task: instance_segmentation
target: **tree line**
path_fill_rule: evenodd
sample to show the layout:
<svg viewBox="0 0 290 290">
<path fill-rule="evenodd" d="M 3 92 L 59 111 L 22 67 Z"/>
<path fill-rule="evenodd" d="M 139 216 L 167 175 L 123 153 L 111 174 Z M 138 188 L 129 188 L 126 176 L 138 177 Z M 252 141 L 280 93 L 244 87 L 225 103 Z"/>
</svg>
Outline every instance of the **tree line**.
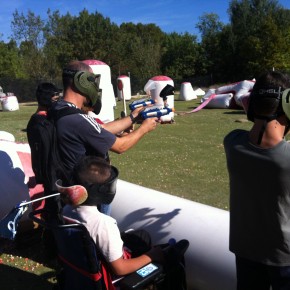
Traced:
<svg viewBox="0 0 290 290">
<path fill-rule="evenodd" d="M 130 75 L 132 89 L 132 93 L 141 92 L 145 84 L 154 75 L 166 75 L 172 78 L 177 88 L 183 81 L 190 81 L 193 86 L 208 86 L 212 84 L 232 82 L 253 78 L 259 73 L 267 69 L 275 69 L 290 72 L 290 10 L 284 8 L 275 0 L 231 0 L 229 4 L 228 12 L 230 20 L 228 24 L 222 23 L 217 14 L 213 13 L 202 14 L 196 26 L 200 33 L 200 39 L 195 35 L 188 33 L 164 33 L 156 24 L 142 24 L 124 23 L 119 26 L 98 12 L 90 13 L 84 8 L 76 17 L 69 14 L 61 15 L 59 11 L 47 10 L 47 16 L 45 20 L 29 10 L 26 15 L 15 10 L 11 24 L 12 33 L 8 42 L 0 41 L 0 83 L 5 92 L 10 91 L 15 93 L 21 101 L 33 100 L 35 89 L 38 83 L 44 81 L 52 81 L 61 88 L 61 75 L 62 69 L 70 60 L 98 59 L 110 66 L 114 86 L 118 76 L 123 74 Z"/>
</svg>

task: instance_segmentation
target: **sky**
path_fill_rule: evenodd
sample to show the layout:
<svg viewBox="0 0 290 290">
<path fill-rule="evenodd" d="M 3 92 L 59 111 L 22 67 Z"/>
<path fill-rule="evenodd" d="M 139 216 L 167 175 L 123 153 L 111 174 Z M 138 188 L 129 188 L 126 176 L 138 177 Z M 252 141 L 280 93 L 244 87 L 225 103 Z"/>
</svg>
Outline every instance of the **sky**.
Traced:
<svg viewBox="0 0 290 290">
<path fill-rule="evenodd" d="M 152 23 L 156 24 L 163 32 L 168 33 L 174 32 L 181 33 L 187 32 L 198 36 L 199 32 L 196 26 L 201 16 L 206 13 L 213 13 L 217 14 L 222 22 L 226 24 L 230 21 L 227 12 L 230 0 L 147 0 L 143 1 L 135 0 L 42 0 L 2 0 L 0 11 L 0 40 L 7 42 L 11 34 L 11 22 L 13 18 L 13 14 L 17 9 L 19 13 L 26 15 L 29 10 L 44 20 L 47 20 L 47 10 L 55 11 L 59 10 L 60 14 L 64 15 L 68 12 L 72 15 L 77 16 L 82 9 L 87 9 L 91 13 L 97 12 L 108 18 L 114 23 L 118 25 L 127 22 L 147 24 Z M 279 0 L 279 3 L 285 8 L 290 9 L 290 0 Z"/>
</svg>

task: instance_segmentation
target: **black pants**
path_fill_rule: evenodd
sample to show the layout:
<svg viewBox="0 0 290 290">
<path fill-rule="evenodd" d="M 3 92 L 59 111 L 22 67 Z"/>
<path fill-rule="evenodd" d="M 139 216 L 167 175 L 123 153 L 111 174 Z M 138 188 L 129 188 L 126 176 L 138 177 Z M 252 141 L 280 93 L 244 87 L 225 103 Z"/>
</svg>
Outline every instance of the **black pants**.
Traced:
<svg viewBox="0 0 290 290">
<path fill-rule="evenodd" d="M 271 285 L 273 290 L 290 290 L 290 266 L 271 266 L 259 263 L 246 259 L 236 256 L 237 282 L 237 290 L 269 290 Z"/>
</svg>

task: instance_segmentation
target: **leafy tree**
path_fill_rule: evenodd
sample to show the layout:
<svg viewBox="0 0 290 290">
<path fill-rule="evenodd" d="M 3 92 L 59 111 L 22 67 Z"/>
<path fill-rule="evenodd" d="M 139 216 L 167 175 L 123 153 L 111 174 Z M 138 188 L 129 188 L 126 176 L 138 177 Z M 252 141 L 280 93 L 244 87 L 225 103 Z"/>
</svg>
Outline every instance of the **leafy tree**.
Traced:
<svg viewBox="0 0 290 290">
<path fill-rule="evenodd" d="M 143 88 L 146 82 L 153 76 L 160 74 L 160 67 L 162 48 L 162 42 L 165 34 L 154 24 L 150 24 L 144 25 L 140 23 L 136 25 L 132 23 L 125 23 L 120 26 L 120 38 L 121 42 L 120 49 L 122 60 L 120 63 L 120 73 L 124 73 L 130 72 L 132 83 L 132 91 L 138 91 Z"/>
<path fill-rule="evenodd" d="M 289 18 L 285 17 L 290 14 L 283 11 L 285 10 L 274 0 L 231 0 L 229 11 L 231 22 L 232 30 L 235 37 L 235 42 L 236 68 L 236 77 L 243 78 L 251 77 L 262 70 L 275 68 L 282 69 L 289 67 L 289 48 L 285 47 L 285 38 L 289 37 Z"/>
<path fill-rule="evenodd" d="M 0 42 L 0 65 L 1 69 L 0 73 L 0 77 L 5 77 L 16 78 L 25 77 L 25 73 L 22 69 L 23 66 L 21 60 L 18 55 L 18 49 L 16 43 L 16 42 L 11 40 L 9 43 Z"/>
<path fill-rule="evenodd" d="M 208 74 L 214 75 L 216 79 L 220 79 L 221 72 L 220 62 L 221 64 L 221 59 L 224 55 L 225 43 L 221 43 L 222 32 L 225 26 L 219 19 L 219 15 L 212 13 L 205 13 L 199 18 L 199 22 L 196 26 L 199 30 L 201 34 L 202 39 L 200 48 L 202 52 L 203 70 Z M 220 47 L 223 46 L 223 49 Z"/>
<path fill-rule="evenodd" d="M 40 16 L 36 16 L 34 13 L 29 10 L 26 17 L 23 13 L 20 14 L 17 9 L 13 14 L 13 19 L 11 24 L 13 35 L 12 33 L 12 37 L 18 44 L 18 45 L 23 41 L 25 41 L 32 42 L 34 46 L 38 48 L 42 47 L 44 43 L 43 32 L 44 21 L 42 20 L 41 20 Z"/>
<path fill-rule="evenodd" d="M 164 43 L 164 51 L 162 58 L 162 69 L 163 73 L 180 82 L 182 79 L 191 77 L 195 75 L 195 63 L 197 62 L 198 52 L 198 46 L 197 42 L 196 37 L 188 33 L 182 34 L 174 33 L 167 34 Z"/>
</svg>

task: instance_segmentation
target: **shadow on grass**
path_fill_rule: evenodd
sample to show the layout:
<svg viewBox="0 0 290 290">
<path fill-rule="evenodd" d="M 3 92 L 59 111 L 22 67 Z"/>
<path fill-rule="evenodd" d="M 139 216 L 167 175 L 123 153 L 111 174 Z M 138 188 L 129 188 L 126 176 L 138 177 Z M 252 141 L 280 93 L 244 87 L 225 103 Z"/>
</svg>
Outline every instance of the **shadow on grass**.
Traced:
<svg viewBox="0 0 290 290">
<path fill-rule="evenodd" d="M 228 111 L 223 113 L 223 114 L 228 115 L 245 115 L 245 112 L 242 110 L 236 110 L 232 111 Z"/>
<path fill-rule="evenodd" d="M 0 238 L 0 252 L 1 256 L 0 267 L 0 289 L 3 290 L 29 290 L 43 290 L 52 289 L 56 282 L 55 273 L 56 261 L 47 257 L 42 240 L 42 229 L 35 229 L 22 233 L 18 232 L 14 241 L 3 239 Z"/>
<path fill-rule="evenodd" d="M 33 229 L 26 232 L 18 232 L 15 238 L 13 241 L 5 239 L 0 239 L 0 254 L 6 254 L 16 256 L 24 257 L 35 261 L 39 263 L 47 262 L 46 261 L 44 249 L 42 243 L 42 229 Z"/>
<path fill-rule="evenodd" d="M 0 267 L 0 280 L 1 290 L 20 290 L 25 289 L 34 290 L 49 290 L 53 289 L 53 283 L 48 282 L 48 279 L 53 277 L 54 273 L 52 272 L 45 273 L 41 275 L 36 275 L 20 269 L 13 267 L 1 264 Z"/>
</svg>

